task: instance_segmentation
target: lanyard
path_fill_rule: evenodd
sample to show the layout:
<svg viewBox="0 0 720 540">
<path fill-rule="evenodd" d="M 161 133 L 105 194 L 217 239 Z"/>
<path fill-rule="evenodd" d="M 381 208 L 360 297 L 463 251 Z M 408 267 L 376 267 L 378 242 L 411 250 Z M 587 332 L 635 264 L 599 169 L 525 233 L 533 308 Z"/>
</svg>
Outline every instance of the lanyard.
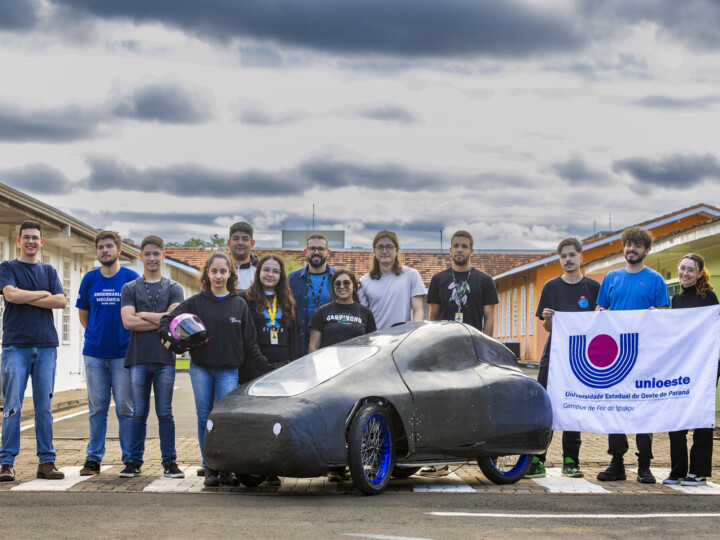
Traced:
<svg viewBox="0 0 720 540">
<path fill-rule="evenodd" d="M 159 299 L 162 288 L 163 281 L 161 277 L 159 284 L 159 286 L 157 294 L 154 300 L 153 299 L 148 284 L 144 275 L 142 277 L 146 290 L 151 306 L 151 312 L 155 313 L 155 309 Z"/>
<path fill-rule="evenodd" d="M 467 278 L 461 283 L 457 283 L 456 276 L 454 271 L 451 267 L 451 272 L 453 283 L 457 285 L 454 289 L 450 299 L 456 303 L 458 308 L 457 312 L 461 314 L 463 305 L 467 302 L 467 294 L 469 291 L 469 287 L 468 282 L 472 271 L 472 267 L 470 267 Z"/>
<path fill-rule="evenodd" d="M 323 274 L 323 278 L 320 285 L 318 294 L 316 296 L 312 283 L 312 278 L 308 273 L 308 281 L 313 300 L 316 310 L 319 306 L 320 298 L 327 274 L 327 272 Z"/>
<path fill-rule="evenodd" d="M 270 316 L 270 320 L 271 322 L 270 326 L 272 327 L 276 327 L 277 307 L 277 295 L 273 295 L 273 299 L 272 308 L 268 307 L 268 312 Z"/>
</svg>

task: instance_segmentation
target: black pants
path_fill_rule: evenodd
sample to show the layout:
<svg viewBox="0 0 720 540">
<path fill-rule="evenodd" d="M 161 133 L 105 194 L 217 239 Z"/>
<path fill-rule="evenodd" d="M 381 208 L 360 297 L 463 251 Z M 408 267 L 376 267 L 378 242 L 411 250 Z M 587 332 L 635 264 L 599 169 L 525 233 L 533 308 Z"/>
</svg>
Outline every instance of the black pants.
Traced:
<svg viewBox="0 0 720 540">
<path fill-rule="evenodd" d="M 563 431 L 562 442 L 563 458 L 568 457 L 579 463 L 579 452 L 581 444 L 581 433 L 576 431 Z M 547 385 L 549 366 L 548 365 L 540 367 L 537 381 L 547 390 Z M 546 453 L 539 456 L 540 461 L 544 463 L 546 459 Z"/>
<path fill-rule="evenodd" d="M 693 437 L 693 444 L 690 451 L 690 462 L 689 473 L 699 476 L 707 477 L 711 476 L 712 466 L 713 432 L 713 428 L 700 428 L 694 430 Z M 671 468 L 670 475 L 679 478 L 684 478 L 688 472 L 688 462 L 687 439 L 688 430 L 669 432 L 671 461 Z"/>
<path fill-rule="evenodd" d="M 636 434 L 636 443 L 638 450 L 636 454 L 640 462 L 649 462 L 653 459 L 652 448 L 653 434 Z M 622 457 L 628 450 L 628 442 L 627 435 L 623 434 L 609 434 L 608 437 L 609 444 L 608 453 L 614 457 Z"/>
</svg>

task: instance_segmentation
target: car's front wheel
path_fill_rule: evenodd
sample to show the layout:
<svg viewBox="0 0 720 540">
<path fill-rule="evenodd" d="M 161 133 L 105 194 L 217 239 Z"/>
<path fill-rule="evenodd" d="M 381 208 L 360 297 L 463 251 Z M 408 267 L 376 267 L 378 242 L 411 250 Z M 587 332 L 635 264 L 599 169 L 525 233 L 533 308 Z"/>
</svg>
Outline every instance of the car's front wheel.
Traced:
<svg viewBox="0 0 720 540">
<path fill-rule="evenodd" d="M 393 469 L 394 453 L 392 434 L 388 414 L 384 408 L 374 403 L 368 403 L 360 409 L 351 423 L 348 439 L 348 458 L 351 475 L 355 485 L 364 495 L 375 495 L 381 493 L 387 485 Z"/>
<path fill-rule="evenodd" d="M 263 483 L 266 479 L 266 477 L 261 475 L 256 475 L 235 473 L 235 475 L 238 479 L 245 487 L 250 488 L 256 487 Z"/>
<path fill-rule="evenodd" d="M 515 483 L 521 479 L 527 472 L 532 462 L 532 456 L 528 455 L 508 455 L 504 456 L 485 456 L 478 458 L 478 465 L 485 476 L 491 481 L 496 484 L 510 484 Z"/>
</svg>

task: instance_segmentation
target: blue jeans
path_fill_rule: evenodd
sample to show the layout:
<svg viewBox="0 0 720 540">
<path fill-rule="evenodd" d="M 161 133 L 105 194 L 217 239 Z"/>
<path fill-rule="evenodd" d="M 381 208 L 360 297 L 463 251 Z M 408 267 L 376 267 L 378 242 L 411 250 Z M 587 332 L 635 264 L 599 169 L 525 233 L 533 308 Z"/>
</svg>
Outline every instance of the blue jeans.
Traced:
<svg viewBox="0 0 720 540">
<path fill-rule="evenodd" d="M 85 356 L 85 363 L 89 409 L 89 440 L 86 451 L 88 459 L 101 463 L 105 453 L 105 448 L 107 425 L 111 394 L 114 400 L 119 427 L 119 441 L 121 449 L 123 463 L 128 462 L 129 441 L 133 409 L 129 369 L 124 368 L 124 358 L 109 359 Z"/>
<path fill-rule="evenodd" d="M 14 465 L 15 459 L 19 451 L 20 441 L 20 424 L 22 405 L 29 377 L 32 376 L 33 401 L 35 412 L 35 426 L 37 449 L 37 455 L 41 464 L 55 461 L 56 456 L 53 444 L 53 421 L 51 407 L 54 385 L 57 351 L 56 347 L 43 347 L 21 348 L 10 346 L 2 348 L 2 383 L 5 400 L 2 423 L 2 436 L 0 448 L 0 465 Z"/>
<path fill-rule="evenodd" d="M 133 403 L 133 411 L 130 436 L 129 459 L 139 464 L 143 464 L 148 413 L 149 415 L 151 389 L 155 392 L 155 409 L 158 421 L 162 463 L 164 465 L 171 461 L 175 461 L 177 457 L 175 447 L 175 425 L 172 410 L 172 401 L 175 378 L 175 367 L 170 365 L 155 363 L 144 363 L 130 366 L 130 375 Z"/>
<path fill-rule="evenodd" d="M 194 396 L 198 421 L 198 438 L 204 466 L 206 465 L 204 457 L 204 437 L 207 420 L 215 401 L 220 399 L 230 392 L 238 387 L 238 369 L 208 369 L 200 367 L 190 361 L 190 375 Z"/>
</svg>

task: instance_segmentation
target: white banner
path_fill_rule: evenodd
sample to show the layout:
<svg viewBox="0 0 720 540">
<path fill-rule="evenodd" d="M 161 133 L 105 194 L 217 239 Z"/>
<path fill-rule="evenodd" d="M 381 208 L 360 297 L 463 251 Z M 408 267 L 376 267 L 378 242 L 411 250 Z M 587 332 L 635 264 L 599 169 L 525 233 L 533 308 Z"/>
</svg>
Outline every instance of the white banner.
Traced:
<svg viewBox="0 0 720 540">
<path fill-rule="evenodd" d="M 720 344 L 720 305 L 700 308 L 669 310 L 607 311 L 584 313 L 556 313 L 553 318 L 550 364 L 547 390 L 553 406 L 553 430 L 580 431 L 600 433 L 642 433 L 665 432 L 704 427 L 711 428 L 715 425 L 715 390 Z"/>
</svg>

